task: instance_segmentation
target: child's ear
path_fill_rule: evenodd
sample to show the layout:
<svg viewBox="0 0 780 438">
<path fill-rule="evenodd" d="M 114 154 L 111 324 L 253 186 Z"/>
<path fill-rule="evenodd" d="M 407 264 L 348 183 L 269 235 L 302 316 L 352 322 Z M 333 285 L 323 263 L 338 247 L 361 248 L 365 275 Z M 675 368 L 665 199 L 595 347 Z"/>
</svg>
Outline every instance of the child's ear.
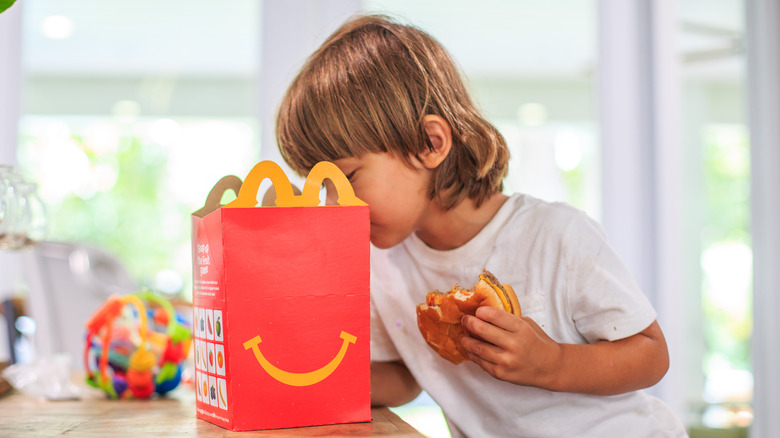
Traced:
<svg viewBox="0 0 780 438">
<path fill-rule="evenodd" d="M 449 123 L 440 116 L 430 114 L 423 117 L 424 128 L 431 144 L 431 148 L 417 155 L 418 160 L 428 169 L 436 168 L 446 158 L 450 151 L 452 146 L 452 131 Z"/>
</svg>

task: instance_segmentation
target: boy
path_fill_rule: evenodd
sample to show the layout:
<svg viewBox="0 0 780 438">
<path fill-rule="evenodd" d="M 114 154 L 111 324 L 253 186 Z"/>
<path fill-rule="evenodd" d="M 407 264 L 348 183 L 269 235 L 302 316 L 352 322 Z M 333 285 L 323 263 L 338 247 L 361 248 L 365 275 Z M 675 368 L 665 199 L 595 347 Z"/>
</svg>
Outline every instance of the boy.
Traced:
<svg viewBox="0 0 780 438">
<path fill-rule="evenodd" d="M 334 33 L 310 58 L 283 98 L 277 121 L 277 138 L 284 158 L 292 168 L 304 175 L 319 160 L 333 161 L 349 178 L 357 196 L 370 205 L 372 256 L 372 404 L 394 406 L 409 402 L 424 388 L 441 406 L 454 436 L 654 436 L 685 436 L 684 428 L 664 404 L 638 390 L 656 384 L 668 369 L 668 352 L 654 310 L 608 244 L 599 226 L 580 212 L 566 205 L 548 203 L 520 194 L 509 197 L 501 193 L 509 155 L 503 136 L 477 112 L 448 53 L 426 33 L 381 16 L 353 18 Z M 453 283 L 471 284 L 484 267 L 517 291 L 523 317 L 484 307 L 461 321 L 467 334 L 460 340 L 471 361 L 455 367 L 428 348 L 417 329 L 415 307 L 430 289 L 448 289 Z"/>
</svg>

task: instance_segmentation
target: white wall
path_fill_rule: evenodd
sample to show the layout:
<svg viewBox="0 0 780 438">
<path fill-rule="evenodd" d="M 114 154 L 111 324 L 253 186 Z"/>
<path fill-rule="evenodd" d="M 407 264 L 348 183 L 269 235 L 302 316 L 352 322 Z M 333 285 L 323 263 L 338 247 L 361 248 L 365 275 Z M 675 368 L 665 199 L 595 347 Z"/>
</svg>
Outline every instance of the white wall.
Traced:
<svg viewBox="0 0 780 438">
<path fill-rule="evenodd" d="M 261 33 L 261 74 L 260 78 L 259 115 L 261 123 L 261 157 L 265 160 L 272 160 L 281 164 L 293 183 L 301 188 L 303 179 L 294 177 L 294 173 L 285 164 L 276 145 L 274 126 L 276 113 L 281 98 L 295 76 L 305 61 L 330 34 L 334 31 L 349 17 L 359 12 L 362 7 L 362 0 L 265 0 L 263 3 Z"/>
<path fill-rule="evenodd" d="M 21 20 L 22 12 L 21 1 L 0 15 L 0 164 L 15 165 L 16 161 L 16 149 L 18 134 L 17 126 L 21 111 Z M 0 250 L 0 301 L 13 294 L 20 274 L 21 266 L 17 255 Z M 3 329 L 0 333 L 0 361 L 8 359 L 7 335 Z"/>
<path fill-rule="evenodd" d="M 780 3 L 776 0 L 753 0 L 747 2 L 746 25 L 748 36 L 748 106 L 751 142 L 751 225 L 752 229 L 754 318 L 752 350 L 754 363 L 754 413 L 755 417 L 750 436 L 759 437 L 776 436 L 780 430 L 780 344 L 778 336 L 780 328 L 780 212 Z"/>
<path fill-rule="evenodd" d="M 18 136 L 17 125 L 21 112 L 21 39 L 22 9 L 20 1 L 0 15 L 0 67 L 0 105 L 0 164 L 15 164 L 16 148 Z"/>
</svg>

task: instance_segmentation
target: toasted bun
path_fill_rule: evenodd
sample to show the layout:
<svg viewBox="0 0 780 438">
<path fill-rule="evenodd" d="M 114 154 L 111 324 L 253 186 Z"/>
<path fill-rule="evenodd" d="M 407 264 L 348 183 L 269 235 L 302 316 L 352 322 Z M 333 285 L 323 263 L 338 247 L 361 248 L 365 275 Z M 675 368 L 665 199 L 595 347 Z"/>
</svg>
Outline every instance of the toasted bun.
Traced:
<svg viewBox="0 0 780 438">
<path fill-rule="evenodd" d="M 467 355 L 460 343 L 460 338 L 463 333 L 461 319 L 464 314 L 474 315 L 478 307 L 485 306 L 499 308 L 521 317 L 521 310 L 514 290 L 507 284 L 500 284 L 494 275 L 485 269 L 476 285 L 467 291 L 456 284 L 448 292 L 432 291 L 427 294 L 425 302 L 417 306 L 417 317 L 418 327 L 424 339 L 439 355 L 457 365 L 467 359 Z"/>
</svg>

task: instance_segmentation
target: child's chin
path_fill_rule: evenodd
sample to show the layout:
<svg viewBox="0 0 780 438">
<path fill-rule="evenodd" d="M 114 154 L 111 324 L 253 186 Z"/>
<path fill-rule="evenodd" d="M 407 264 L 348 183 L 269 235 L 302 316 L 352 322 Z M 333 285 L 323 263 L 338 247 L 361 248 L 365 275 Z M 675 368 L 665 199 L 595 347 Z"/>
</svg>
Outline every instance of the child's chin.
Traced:
<svg viewBox="0 0 780 438">
<path fill-rule="evenodd" d="M 376 247 L 380 249 L 388 249 L 397 245 L 404 239 L 397 240 L 399 239 L 394 239 L 383 236 L 376 236 L 372 234 L 371 239 L 371 243 Z"/>
<path fill-rule="evenodd" d="M 385 243 L 381 242 L 378 242 L 372 239 L 371 243 L 377 248 L 380 249 L 388 249 L 396 245 L 394 244 Z"/>
</svg>

